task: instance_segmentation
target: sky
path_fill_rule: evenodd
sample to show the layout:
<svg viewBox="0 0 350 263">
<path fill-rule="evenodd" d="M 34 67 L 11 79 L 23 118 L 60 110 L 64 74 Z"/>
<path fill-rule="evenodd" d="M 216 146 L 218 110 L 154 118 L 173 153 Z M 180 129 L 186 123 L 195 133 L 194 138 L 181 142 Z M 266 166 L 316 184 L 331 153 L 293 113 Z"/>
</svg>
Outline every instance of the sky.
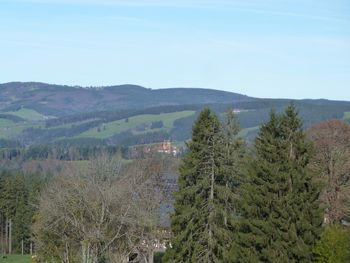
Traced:
<svg viewBox="0 0 350 263">
<path fill-rule="evenodd" d="M 256 97 L 285 98 L 323 98 L 350 101 L 350 0 L 344 0 L 189 0 L 0 0 L 0 83 L 15 81 L 37 81 L 58 84 L 89 86 L 98 86 L 124 84 L 136 84 L 151 88 L 192 87 L 218 89 L 240 93 Z"/>
</svg>

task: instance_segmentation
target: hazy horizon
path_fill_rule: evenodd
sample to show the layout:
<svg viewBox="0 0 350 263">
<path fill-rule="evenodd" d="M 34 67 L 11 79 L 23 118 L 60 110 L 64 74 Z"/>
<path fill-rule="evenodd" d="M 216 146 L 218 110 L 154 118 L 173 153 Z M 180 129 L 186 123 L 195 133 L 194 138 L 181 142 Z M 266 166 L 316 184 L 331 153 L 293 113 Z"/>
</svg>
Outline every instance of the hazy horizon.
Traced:
<svg viewBox="0 0 350 263">
<path fill-rule="evenodd" d="M 188 86 L 182 87 L 167 87 L 159 88 L 147 87 L 143 85 L 130 83 L 113 84 L 100 86 L 86 85 L 88 86 L 78 85 L 73 85 L 61 83 L 48 83 L 40 81 L 9 81 L 11 82 L 6 82 L 0 83 L 0 85 L 3 84 L 14 83 L 18 82 L 25 83 L 43 83 L 43 84 L 68 86 L 72 87 L 89 89 L 90 88 L 94 88 L 96 89 L 117 86 L 125 86 L 129 85 L 134 86 L 138 86 L 147 89 L 155 90 L 170 89 L 200 89 L 211 90 L 229 92 L 235 93 L 243 95 L 254 98 L 265 99 L 275 99 L 306 100 L 310 99 L 313 100 L 323 100 L 344 101 L 350 101 L 350 100 L 346 99 L 332 99 L 320 97 L 318 98 L 310 98 L 306 97 L 302 98 L 276 97 L 259 97 L 252 94 L 241 93 L 230 90 L 218 89 L 211 88 L 193 87 Z"/>
</svg>

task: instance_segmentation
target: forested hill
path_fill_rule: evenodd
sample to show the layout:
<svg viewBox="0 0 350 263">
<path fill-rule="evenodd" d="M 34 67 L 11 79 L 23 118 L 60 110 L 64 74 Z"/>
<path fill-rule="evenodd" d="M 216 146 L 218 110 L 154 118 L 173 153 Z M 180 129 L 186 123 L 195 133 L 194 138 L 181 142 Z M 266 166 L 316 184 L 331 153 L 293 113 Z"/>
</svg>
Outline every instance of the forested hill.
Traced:
<svg viewBox="0 0 350 263">
<path fill-rule="evenodd" d="M 202 104 L 223 103 L 229 103 L 241 101 L 247 101 L 253 99 L 247 96 L 230 92 L 206 89 L 188 88 L 156 89 L 148 89 L 140 86 L 132 85 L 125 85 L 101 87 L 94 87 L 86 88 L 75 86 L 66 86 L 32 82 L 12 82 L 10 83 L 0 84 L 0 111 L 13 111 L 23 107 L 35 110 L 43 115 L 54 116 L 62 116 L 77 113 L 99 111 L 125 109 L 140 109 L 159 106 L 170 105 Z"/>
<path fill-rule="evenodd" d="M 268 119 L 271 108 L 281 112 L 292 101 L 288 99 L 260 99 L 234 93 L 216 90 L 187 88 L 178 88 L 154 90 L 134 85 L 127 85 L 92 88 L 53 85 L 41 83 L 28 82 L 24 83 L 14 82 L 0 85 L 0 148 L 6 148 L 48 144 L 70 145 L 119 145 L 126 146 L 161 142 L 168 139 L 181 143 L 190 138 L 192 125 L 198 114 L 207 105 L 221 117 L 227 109 L 233 108 L 238 115 L 242 129 L 241 135 L 249 140 L 256 135 L 260 124 Z M 350 102 L 319 99 L 320 100 L 294 100 L 293 102 L 299 111 L 306 129 L 315 123 L 330 119 L 341 119 L 350 122 Z"/>
</svg>

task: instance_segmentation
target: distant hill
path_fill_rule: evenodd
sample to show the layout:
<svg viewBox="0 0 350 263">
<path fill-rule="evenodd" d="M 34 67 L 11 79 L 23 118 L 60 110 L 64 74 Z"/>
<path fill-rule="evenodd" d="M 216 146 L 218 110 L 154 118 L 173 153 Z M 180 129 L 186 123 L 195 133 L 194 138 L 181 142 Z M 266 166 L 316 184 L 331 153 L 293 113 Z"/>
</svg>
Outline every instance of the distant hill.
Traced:
<svg viewBox="0 0 350 263">
<path fill-rule="evenodd" d="M 95 88 L 89 88 L 55 85 L 33 82 L 12 82 L 10 83 L 0 84 L 0 111 L 12 111 L 17 110 L 22 107 L 35 110 L 43 115 L 52 116 L 62 116 L 77 113 L 111 110 L 130 109 L 140 109 L 159 106 L 170 105 L 202 104 L 225 103 L 231 103 L 243 101 L 248 101 L 253 99 L 247 96 L 230 92 L 220 91 L 207 89 L 185 88 L 160 89 L 155 90 L 133 85 L 127 85 L 111 86 Z"/>
<path fill-rule="evenodd" d="M 250 140 L 256 136 L 260 124 L 268 119 L 270 110 L 282 111 L 291 101 L 290 99 L 259 99 L 235 93 L 209 89 L 179 88 L 153 90 L 134 85 L 126 85 L 92 88 L 64 86 L 32 82 L 12 82 L 0 85 L 0 148 L 49 144 L 69 146 L 94 145 L 121 145 L 126 146 L 159 142 L 168 139 L 180 143 L 190 138 L 192 125 L 200 110 L 207 106 L 211 107 L 221 118 L 228 108 L 234 108 L 239 118 L 242 129 L 240 135 Z M 321 100 L 294 100 L 293 103 L 297 106 L 304 121 L 305 128 L 317 122 L 334 118 L 350 121 L 350 102 L 319 99 Z"/>
</svg>

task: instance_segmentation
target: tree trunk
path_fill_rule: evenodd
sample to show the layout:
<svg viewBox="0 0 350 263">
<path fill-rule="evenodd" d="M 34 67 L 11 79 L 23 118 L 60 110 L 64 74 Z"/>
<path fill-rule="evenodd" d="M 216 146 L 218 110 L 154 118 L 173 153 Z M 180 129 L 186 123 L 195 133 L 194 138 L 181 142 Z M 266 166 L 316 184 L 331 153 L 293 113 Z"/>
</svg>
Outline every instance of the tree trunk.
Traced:
<svg viewBox="0 0 350 263">
<path fill-rule="evenodd" d="M 85 241 L 83 241 L 81 242 L 82 246 L 82 263 L 89 263 L 90 259 L 89 250 L 90 250 L 89 246 L 89 242 Z"/>
<path fill-rule="evenodd" d="M 12 254 L 12 219 L 10 219 L 9 222 L 9 254 Z"/>
<path fill-rule="evenodd" d="M 4 249 L 5 253 L 6 254 L 7 254 L 8 248 L 8 220 L 6 217 L 5 222 L 5 251 Z"/>
<path fill-rule="evenodd" d="M 154 253 L 153 249 L 150 249 L 148 254 L 149 258 L 148 259 L 148 263 L 153 263 L 154 261 Z"/>
<path fill-rule="evenodd" d="M 214 211 L 214 192 L 215 176 L 215 172 L 214 147 L 214 140 L 213 143 L 212 147 L 211 165 L 210 183 L 210 187 L 209 206 L 209 216 L 208 220 L 209 230 L 209 234 L 208 232 L 209 237 L 208 244 L 209 248 L 208 255 L 208 259 L 207 257 L 208 262 L 211 262 L 211 255 L 213 247 L 213 240 L 212 226 L 212 222 L 211 222 L 214 217 L 213 213 Z"/>
</svg>

